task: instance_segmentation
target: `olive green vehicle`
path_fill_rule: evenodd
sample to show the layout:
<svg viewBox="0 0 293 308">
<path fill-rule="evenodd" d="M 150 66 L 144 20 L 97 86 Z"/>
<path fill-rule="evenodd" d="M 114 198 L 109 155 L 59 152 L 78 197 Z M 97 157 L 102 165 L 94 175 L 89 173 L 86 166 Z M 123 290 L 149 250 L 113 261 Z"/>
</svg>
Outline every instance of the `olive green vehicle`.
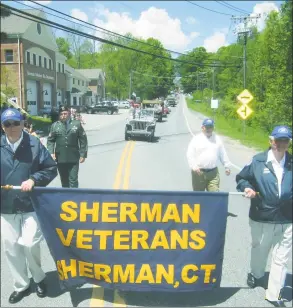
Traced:
<svg viewBox="0 0 293 308">
<path fill-rule="evenodd" d="M 161 100 L 143 100 L 141 104 L 141 107 L 144 109 L 152 109 L 154 110 L 155 118 L 158 122 L 162 122 L 163 115 L 162 102 Z"/>
</svg>

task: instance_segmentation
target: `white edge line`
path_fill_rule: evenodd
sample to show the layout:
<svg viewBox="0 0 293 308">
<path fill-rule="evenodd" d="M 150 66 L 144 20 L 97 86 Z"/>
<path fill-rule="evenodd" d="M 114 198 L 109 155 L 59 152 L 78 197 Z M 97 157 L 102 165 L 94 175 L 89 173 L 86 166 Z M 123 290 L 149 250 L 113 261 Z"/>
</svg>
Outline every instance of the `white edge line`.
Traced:
<svg viewBox="0 0 293 308">
<path fill-rule="evenodd" d="M 184 100 L 183 98 L 183 108 L 182 106 L 183 115 L 185 119 L 186 125 L 189 131 L 192 136 L 196 136 L 195 135 L 192 131 L 187 118 L 186 115 L 185 111 L 186 105 L 186 101 L 184 96 L 183 95 Z M 231 166 L 240 171 L 241 170 L 243 169 L 238 166 L 232 163 L 231 162 Z"/>
</svg>

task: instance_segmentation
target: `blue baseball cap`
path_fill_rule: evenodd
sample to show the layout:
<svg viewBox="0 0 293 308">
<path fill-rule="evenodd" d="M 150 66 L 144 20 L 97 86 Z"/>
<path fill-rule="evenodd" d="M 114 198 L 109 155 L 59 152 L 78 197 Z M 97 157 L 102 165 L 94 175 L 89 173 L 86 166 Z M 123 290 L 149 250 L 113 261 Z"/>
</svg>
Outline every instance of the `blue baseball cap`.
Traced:
<svg viewBox="0 0 293 308">
<path fill-rule="evenodd" d="M 13 108 L 8 108 L 2 113 L 1 118 L 1 124 L 9 120 L 17 121 L 21 121 L 23 120 L 23 116 L 22 115 L 17 109 Z"/>
<path fill-rule="evenodd" d="M 202 122 L 202 126 L 214 126 L 214 121 L 211 119 L 208 118 L 206 119 Z"/>
<path fill-rule="evenodd" d="M 282 125 L 280 126 L 276 126 L 273 130 L 270 136 L 274 138 L 275 139 L 282 139 L 280 138 L 292 139 L 292 133 L 290 129 L 286 126 Z"/>
</svg>

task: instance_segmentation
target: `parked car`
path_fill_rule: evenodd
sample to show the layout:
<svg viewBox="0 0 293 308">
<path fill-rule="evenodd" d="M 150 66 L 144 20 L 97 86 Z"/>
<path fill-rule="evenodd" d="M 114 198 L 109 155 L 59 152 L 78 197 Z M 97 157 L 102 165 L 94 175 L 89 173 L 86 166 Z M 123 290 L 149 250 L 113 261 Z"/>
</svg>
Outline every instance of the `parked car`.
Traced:
<svg viewBox="0 0 293 308">
<path fill-rule="evenodd" d="M 86 113 L 90 114 L 101 113 L 106 113 L 110 115 L 111 115 L 118 112 L 119 111 L 118 106 L 115 106 L 112 102 L 108 101 L 104 101 L 104 102 L 91 105 L 86 107 Z"/>
<path fill-rule="evenodd" d="M 148 109 L 134 108 L 129 112 L 129 116 L 127 119 L 125 127 L 125 140 L 129 140 L 131 137 L 138 136 L 142 136 L 146 138 L 149 142 L 153 142 L 155 135 L 156 122 L 155 117 L 155 111 L 152 109 Z"/>
</svg>

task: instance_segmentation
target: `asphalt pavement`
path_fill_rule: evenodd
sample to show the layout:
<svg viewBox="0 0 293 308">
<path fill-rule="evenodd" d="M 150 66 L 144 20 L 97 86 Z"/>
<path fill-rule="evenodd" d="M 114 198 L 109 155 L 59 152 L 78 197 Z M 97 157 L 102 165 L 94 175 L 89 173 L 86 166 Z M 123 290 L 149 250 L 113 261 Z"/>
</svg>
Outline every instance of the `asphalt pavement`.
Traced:
<svg viewBox="0 0 293 308">
<path fill-rule="evenodd" d="M 193 135 L 200 131 L 201 124 L 204 116 L 198 113 L 188 110 L 182 95 L 180 102 L 162 123 L 157 123 L 155 138 L 153 144 L 143 140 L 124 141 L 125 120 L 127 116 L 128 110 L 121 110 L 119 114 L 109 115 L 83 115 L 86 121 L 85 128 L 87 132 L 89 146 L 88 159 L 80 165 L 79 182 L 81 188 L 118 189 L 130 189 L 184 191 L 191 190 L 191 177 L 186 158 L 187 146 Z M 213 306 L 236 307 L 272 307 L 264 299 L 266 291 L 262 288 L 249 289 L 246 284 L 246 277 L 249 269 L 250 249 L 250 233 L 248 215 L 249 201 L 238 195 L 229 195 L 229 206 L 221 287 L 213 291 L 187 293 L 133 292 L 118 292 L 89 285 L 85 285 L 80 288 L 65 292 L 59 289 L 57 273 L 46 243 L 42 243 L 42 266 L 47 273 L 48 295 L 45 299 L 40 299 L 33 293 L 14 306 L 19 307 L 109 307 L 142 306 L 181 307 Z M 256 151 L 241 145 L 239 141 L 222 136 L 228 154 L 233 164 L 232 173 L 229 177 L 225 175 L 223 167 L 220 166 L 221 183 L 220 187 L 222 191 L 235 192 L 235 176 L 240 168 L 250 161 Z M 9 307 L 8 298 L 12 291 L 12 280 L 1 248 L 1 307 Z M 286 285 L 292 286 L 292 258 L 290 258 Z M 287 306 L 292 308 L 292 289 L 287 288 L 285 295 L 290 301 Z M 61 187 L 59 177 L 49 185 L 55 187 Z M 269 270 L 270 259 L 266 268 Z"/>
</svg>

